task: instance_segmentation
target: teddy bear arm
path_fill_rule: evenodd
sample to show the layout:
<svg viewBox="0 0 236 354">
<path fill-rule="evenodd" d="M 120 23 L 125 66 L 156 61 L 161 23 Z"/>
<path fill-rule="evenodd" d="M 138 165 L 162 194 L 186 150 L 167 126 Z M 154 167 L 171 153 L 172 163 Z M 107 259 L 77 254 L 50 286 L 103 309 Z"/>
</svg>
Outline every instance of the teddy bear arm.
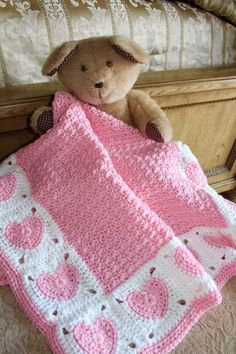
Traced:
<svg viewBox="0 0 236 354">
<path fill-rule="evenodd" d="M 47 106 L 42 106 L 35 110 L 30 119 L 30 125 L 34 132 L 40 135 L 44 134 L 48 130 L 53 127 L 53 111 L 51 107 Z"/>
<path fill-rule="evenodd" d="M 167 142 L 172 139 L 172 128 L 165 114 L 153 99 L 152 99 L 145 93 L 141 91 L 135 90 L 131 90 L 128 96 L 128 102 L 132 118 L 134 123 L 143 135 L 147 137 L 147 136 L 154 140 Z"/>
</svg>

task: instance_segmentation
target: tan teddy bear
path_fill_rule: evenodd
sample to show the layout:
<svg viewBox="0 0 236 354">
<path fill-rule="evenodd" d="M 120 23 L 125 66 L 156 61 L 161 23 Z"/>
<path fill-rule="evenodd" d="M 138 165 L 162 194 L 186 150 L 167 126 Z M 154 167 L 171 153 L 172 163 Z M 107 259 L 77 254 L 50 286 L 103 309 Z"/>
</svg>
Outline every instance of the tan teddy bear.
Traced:
<svg viewBox="0 0 236 354">
<path fill-rule="evenodd" d="M 105 112 L 139 129 L 142 135 L 153 139 L 160 142 L 167 142 L 171 140 L 172 136 L 172 128 L 165 114 L 156 103 L 156 102 L 143 92 L 132 88 L 140 72 L 141 64 L 148 64 L 150 59 L 148 53 L 135 42 L 123 36 L 111 36 L 107 37 L 97 37 L 76 41 L 66 42 L 51 54 L 45 64 L 42 72 L 45 75 L 51 76 L 57 73 L 59 79 L 64 85 L 77 99 L 95 106 L 100 110 Z M 31 125 L 34 131 L 40 134 L 44 133 L 53 126 L 52 109 L 49 107 L 41 107 L 34 112 L 31 118 Z"/>
</svg>

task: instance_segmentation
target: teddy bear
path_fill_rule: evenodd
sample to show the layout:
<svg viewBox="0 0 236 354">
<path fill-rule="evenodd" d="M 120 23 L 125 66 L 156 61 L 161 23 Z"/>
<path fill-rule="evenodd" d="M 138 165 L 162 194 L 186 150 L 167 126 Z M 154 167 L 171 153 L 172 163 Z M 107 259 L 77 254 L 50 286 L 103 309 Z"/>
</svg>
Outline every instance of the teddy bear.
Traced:
<svg viewBox="0 0 236 354">
<path fill-rule="evenodd" d="M 144 92 L 132 88 L 139 75 L 142 64 L 148 64 L 150 60 L 149 54 L 138 44 L 132 40 L 123 36 L 115 35 L 116 36 L 96 37 L 75 41 L 70 41 L 65 43 L 53 51 L 46 61 L 42 71 L 43 75 L 51 76 L 57 74 L 60 81 L 78 100 L 88 103 L 94 106 L 98 109 L 138 129 L 143 136 L 161 142 L 169 142 L 172 137 L 172 128 L 170 123 L 165 114 L 153 99 L 152 99 Z M 36 133 L 40 134 L 44 133 L 53 126 L 53 112 L 51 107 L 41 106 L 33 114 L 31 118 L 31 126 Z"/>
</svg>

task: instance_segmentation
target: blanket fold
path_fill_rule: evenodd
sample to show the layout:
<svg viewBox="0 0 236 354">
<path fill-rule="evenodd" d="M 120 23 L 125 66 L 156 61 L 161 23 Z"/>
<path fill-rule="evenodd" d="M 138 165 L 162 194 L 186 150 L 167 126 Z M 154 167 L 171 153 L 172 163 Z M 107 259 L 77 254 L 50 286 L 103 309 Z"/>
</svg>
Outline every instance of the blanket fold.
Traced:
<svg viewBox="0 0 236 354">
<path fill-rule="evenodd" d="M 77 100 L 67 92 L 58 92 L 53 103 L 54 127 L 35 142 L 13 154 L 0 165 L 0 285 L 8 282 L 25 312 L 42 332 L 54 353 L 87 353 L 91 354 L 132 353 L 166 353 L 174 348 L 204 312 L 221 301 L 220 289 L 230 277 L 236 274 L 236 206 L 225 200 L 210 188 L 196 159 L 187 147 L 179 142 L 160 144 L 143 138 L 137 130 L 94 108 Z"/>
</svg>

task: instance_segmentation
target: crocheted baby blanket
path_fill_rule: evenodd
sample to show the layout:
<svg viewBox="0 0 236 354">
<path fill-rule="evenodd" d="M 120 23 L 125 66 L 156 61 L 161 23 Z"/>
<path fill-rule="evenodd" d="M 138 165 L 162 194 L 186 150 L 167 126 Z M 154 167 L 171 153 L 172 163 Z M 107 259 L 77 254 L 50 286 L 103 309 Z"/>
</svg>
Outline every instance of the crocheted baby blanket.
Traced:
<svg viewBox="0 0 236 354">
<path fill-rule="evenodd" d="M 0 171 L 0 267 L 2 271 L 1 280 L 9 283 L 17 299 L 24 310 L 46 338 L 54 353 L 122 354 L 127 353 L 166 353 L 176 346 L 204 312 L 221 301 L 220 289 L 230 277 L 236 274 L 236 206 L 225 200 L 209 187 L 196 159 L 185 145 L 177 142 L 162 144 L 143 138 L 137 130 L 87 104 L 81 103 L 68 93 L 61 92 L 56 95 L 53 105 L 54 115 L 54 127 L 34 143 L 18 151 L 3 162 Z"/>
</svg>

